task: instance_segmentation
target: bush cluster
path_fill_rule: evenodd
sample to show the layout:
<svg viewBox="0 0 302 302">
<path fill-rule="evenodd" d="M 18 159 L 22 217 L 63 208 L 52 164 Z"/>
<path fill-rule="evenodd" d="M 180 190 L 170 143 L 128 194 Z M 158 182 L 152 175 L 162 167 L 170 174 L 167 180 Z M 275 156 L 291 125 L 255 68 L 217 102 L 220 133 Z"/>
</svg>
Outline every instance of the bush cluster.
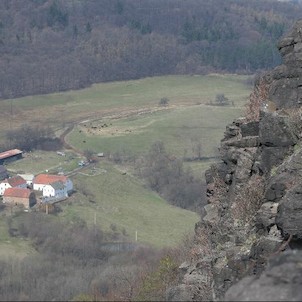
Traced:
<svg viewBox="0 0 302 302">
<path fill-rule="evenodd" d="M 141 175 L 145 178 L 150 188 L 156 191 L 172 204 L 182 208 L 195 210 L 201 207 L 205 202 L 203 199 L 205 185 L 193 175 L 192 171 L 188 169 L 184 169 L 182 160 L 178 159 L 167 153 L 164 146 L 163 142 L 155 142 L 151 147 L 149 151 L 144 158 L 142 164 Z"/>
</svg>

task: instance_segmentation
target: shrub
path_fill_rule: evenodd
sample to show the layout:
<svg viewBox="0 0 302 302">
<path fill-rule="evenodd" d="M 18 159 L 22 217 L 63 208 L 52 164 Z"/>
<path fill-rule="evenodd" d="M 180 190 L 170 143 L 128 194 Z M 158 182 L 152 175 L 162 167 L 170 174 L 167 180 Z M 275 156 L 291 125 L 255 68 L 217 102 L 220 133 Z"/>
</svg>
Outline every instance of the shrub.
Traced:
<svg viewBox="0 0 302 302">
<path fill-rule="evenodd" d="M 170 100 L 168 98 L 164 97 L 160 99 L 159 104 L 159 105 L 163 106 L 167 106 Z"/>
<path fill-rule="evenodd" d="M 229 105 L 229 99 L 227 97 L 226 98 L 224 94 L 217 94 L 215 100 L 216 105 L 222 106 Z"/>
<path fill-rule="evenodd" d="M 177 283 L 178 279 L 178 268 L 179 264 L 176 263 L 174 259 L 171 255 L 164 255 L 160 260 L 158 267 L 152 272 L 145 277 L 142 285 L 138 294 L 138 300 L 143 301 L 149 301 L 154 300 L 163 301 L 165 298 L 166 290 L 172 285 Z"/>
<path fill-rule="evenodd" d="M 202 183 L 199 179 L 195 178 L 192 171 L 184 169 L 182 161 L 174 157 L 166 152 L 163 142 L 155 142 L 151 147 L 149 151 L 140 164 L 140 168 L 142 168 L 141 174 L 146 180 L 151 189 L 155 190 L 157 192 L 169 202 L 174 205 L 187 209 L 196 210 L 196 208 L 201 206 L 203 202 L 202 197 L 204 188 Z"/>
</svg>

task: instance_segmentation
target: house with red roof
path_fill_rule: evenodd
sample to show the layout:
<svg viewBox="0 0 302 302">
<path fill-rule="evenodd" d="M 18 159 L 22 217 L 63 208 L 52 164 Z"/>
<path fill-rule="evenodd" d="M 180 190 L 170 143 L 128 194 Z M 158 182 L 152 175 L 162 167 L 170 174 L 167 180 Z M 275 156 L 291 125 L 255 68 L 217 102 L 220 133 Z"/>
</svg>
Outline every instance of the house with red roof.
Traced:
<svg viewBox="0 0 302 302">
<path fill-rule="evenodd" d="M 27 188 L 27 183 L 25 179 L 18 175 L 18 176 L 11 177 L 1 181 L 0 184 L 0 195 L 3 195 L 4 191 L 8 188 Z"/>
<path fill-rule="evenodd" d="M 63 197 L 68 197 L 68 194 L 67 189 L 63 182 L 59 180 L 60 181 L 56 181 L 44 186 L 42 190 L 43 197 L 55 197 L 58 199 L 65 198 Z"/>
<path fill-rule="evenodd" d="M 31 189 L 15 187 L 13 188 L 7 188 L 4 193 L 3 196 L 3 203 L 9 205 L 22 205 L 26 208 L 29 208 L 36 204 L 36 198 L 35 193 L 30 190 Z"/>
<path fill-rule="evenodd" d="M 62 194 L 66 194 L 66 195 L 70 194 L 73 190 L 73 184 L 71 180 L 66 176 L 62 175 L 40 174 L 33 179 L 33 190 L 39 191 L 43 191 L 43 196 L 54 196 L 55 192 L 60 195 Z M 62 187 L 63 185 L 64 189 L 63 191 Z"/>
</svg>

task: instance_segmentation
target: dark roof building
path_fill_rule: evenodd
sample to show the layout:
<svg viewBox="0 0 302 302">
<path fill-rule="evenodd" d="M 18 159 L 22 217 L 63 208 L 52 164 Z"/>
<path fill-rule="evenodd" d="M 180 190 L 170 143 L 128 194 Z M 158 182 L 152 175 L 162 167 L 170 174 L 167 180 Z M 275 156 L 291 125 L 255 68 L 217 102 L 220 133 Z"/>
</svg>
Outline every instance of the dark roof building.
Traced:
<svg viewBox="0 0 302 302">
<path fill-rule="evenodd" d="M 8 150 L 4 152 L 0 153 L 0 165 L 2 165 L 6 162 L 12 161 L 14 160 L 21 159 L 22 157 L 22 151 L 17 149 L 11 149 L 13 150 Z"/>
</svg>

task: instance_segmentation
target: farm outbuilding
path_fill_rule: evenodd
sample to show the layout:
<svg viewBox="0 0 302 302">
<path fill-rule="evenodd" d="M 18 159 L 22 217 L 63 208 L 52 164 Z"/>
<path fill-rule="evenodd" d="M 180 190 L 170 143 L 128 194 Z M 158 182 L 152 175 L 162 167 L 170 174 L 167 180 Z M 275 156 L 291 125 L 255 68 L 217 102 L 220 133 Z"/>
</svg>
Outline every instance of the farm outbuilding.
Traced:
<svg viewBox="0 0 302 302">
<path fill-rule="evenodd" d="M 21 150 L 15 149 L 11 149 L 13 150 L 9 150 L 0 153 L 0 165 L 3 165 L 5 163 L 16 160 L 21 159 L 22 157 L 23 152 Z"/>
<path fill-rule="evenodd" d="M 36 204 L 36 198 L 35 193 L 30 190 L 26 188 L 7 188 L 4 193 L 3 196 L 3 203 L 11 205 L 22 205 L 26 208 L 29 208 Z"/>
<path fill-rule="evenodd" d="M 26 180 L 28 186 L 32 186 L 33 181 L 34 177 L 34 175 L 32 174 L 18 174 L 19 176 Z"/>
</svg>

